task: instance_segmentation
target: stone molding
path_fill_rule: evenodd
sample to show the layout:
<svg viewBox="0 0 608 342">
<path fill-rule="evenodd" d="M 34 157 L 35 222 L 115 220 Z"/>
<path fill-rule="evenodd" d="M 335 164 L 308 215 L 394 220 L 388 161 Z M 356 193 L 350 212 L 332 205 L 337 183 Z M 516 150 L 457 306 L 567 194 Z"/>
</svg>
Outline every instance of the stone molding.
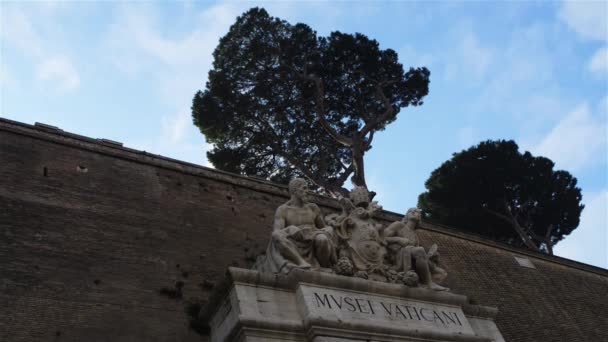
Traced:
<svg viewBox="0 0 608 342">
<path fill-rule="evenodd" d="M 236 284 L 248 284 L 276 289 L 295 290 L 301 283 L 361 292 L 365 292 L 394 297 L 403 297 L 428 302 L 439 302 L 450 305 L 461 306 L 465 314 L 490 319 L 495 319 L 498 309 L 486 306 L 469 304 L 468 299 L 465 295 L 455 294 L 450 292 L 434 291 L 422 288 L 412 288 L 401 285 L 367 280 L 359 278 L 342 276 L 333 274 L 295 269 L 291 271 L 288 275 L 265 273 L 239 268 L 229 267 L 223 282 L 217 285 L 211 295 L 209 303 L 201 313 L 201 317 L 208 318 L 214 315 L 225 297 Z"/>
</svg>

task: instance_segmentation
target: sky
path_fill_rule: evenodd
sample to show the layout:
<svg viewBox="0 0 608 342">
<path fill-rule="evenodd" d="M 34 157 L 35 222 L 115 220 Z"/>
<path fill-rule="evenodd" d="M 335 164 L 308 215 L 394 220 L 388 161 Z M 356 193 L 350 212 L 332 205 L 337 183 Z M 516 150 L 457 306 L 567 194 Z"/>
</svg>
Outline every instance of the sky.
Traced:
<svg viewBox="0 0 608 342">
<path fill-rule="evenodd" d="M 421 107 L 403 109 L 395 122 L 376 135 L 372 150 L 365 156 L 368 187 L 378 193 L 376 198 L 386 210 L 402 213 L 415 205 L 430 173 L 455 153 L 488 139 L 514 139 L 522 150 L 554 160 L 557 169 L 567 170 L 578 178 L 585 206 L 579 227 L 555 247 L 555 254 L 608 269 L 608 1 L 556 2 L 508 1 L 494 2 L 392 2 L 370 1 L 336 2 L 234 2 L 68 1 L 62 2 L 0 1 L 0 117 L 27 123 L 40 122 L 56 126 L 66 131 L 96 138 L 105 138 L 122 142 L 129 147 L 210 167 L 204 152 L 211 148 L 191 120 L 190 107 L 194 93 L 204 87 L 212 61 L 212 51 L 239 14 L 254 6 L 264 7 L 271 14 L 293 23 L 304 22 L 324 36 L 335 30 L 347 33 L 360 32 L 380 42 L 381 49 L 395 49 L 405 67 L 426 66 L 431 72 L 430 92 Z"/>
</svg>

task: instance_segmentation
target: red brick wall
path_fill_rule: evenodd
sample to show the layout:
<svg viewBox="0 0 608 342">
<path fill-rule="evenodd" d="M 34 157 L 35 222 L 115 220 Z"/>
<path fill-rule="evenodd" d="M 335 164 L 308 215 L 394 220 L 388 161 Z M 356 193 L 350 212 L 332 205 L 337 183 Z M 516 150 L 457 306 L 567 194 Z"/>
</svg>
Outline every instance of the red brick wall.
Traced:
<svg viewBox="0 0 608 342">
<path fill-rule="evenodd" d="M 253 258 L 265 248 L 274 209 L 287 199 L 284 187 L 215 171 L 123 148 L 107 146 L 92 139 L 0 120 L 0 341 L 200 341 L 201 337 L 190 330 L 184 308 L 188 302 L 204 300 L 210 291 L 209 285 L 221 278 L 228 265 L 250 267 Z M 608 271 L 510 248 L 426 224 L 421 237 L 426 246 L 435 241 L 439 244 L 442 263 L 450 273 L 449 285 L 457 293 L 468 294 L 475 303 L 499 307 L 497 323 L 507 341 L 608 341 Z M 183 299 L 175 300 L 159 294 L 161 287 L 172 287 L 176 281 L 184 282 Z M 512 255 L 528 255 L 537 269 L 519 267 Z M 333 201 L 319 198 L 326 211 L 332 210 Z M 398 219 L 395 215 L 387 213 L 385 218 Z"/>
</svg>

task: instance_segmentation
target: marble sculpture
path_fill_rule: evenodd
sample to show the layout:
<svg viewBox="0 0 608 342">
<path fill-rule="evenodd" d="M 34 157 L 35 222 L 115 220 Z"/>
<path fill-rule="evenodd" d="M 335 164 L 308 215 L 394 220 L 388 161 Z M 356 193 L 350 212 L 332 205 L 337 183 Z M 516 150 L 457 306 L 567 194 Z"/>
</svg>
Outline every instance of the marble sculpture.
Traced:
<svg viewBox="0 0 608 342">
<path fill-rule="evenodd" d="M 348 198 L 340 197 L 341 213 L 331 213 L 324 218 L 318 206 L 308 200 L 308 192 L 305 179 L 295 178 L 289 184 L 290 199 L 276 210 L 271 238 L 265 254 L 259 257 L 253 268 L 261 272 L 288 273 L 295 268 L 334 273 L 346 276 L 353 276 L 372 280 L 404 284 L 408 286 L 419 286 L 438 291 L 449 290 L 438 284 L 446 278 L 447 272 L 439 266 L 439 257 L 437 245 L 433 244 L 427 251 L 421 246 L 416 232 L 421 218 L 421 211 L 416 208 L 409 209 L 403 219 L 385 226 L 375 220 L 375 216 L 382 208 L 376 201 L 372 202 L 369 193 L 365 187 L 355 187 L 350 193 Z"/>
<path fill-rule="evenodd" d="M 265 258 L 260 258 L 255 266 L 259 271 L 277 273 L 287 273 L 294 268 L 311 269 L 330 271 L 336 259 L 335 255 L 336 249 L 334 245 L 332 227 L 326 225 L 321 212 L 317 205 L 308 201 L 306 181 L 297 177 L 289 182 L 289 190 L 291 198 L 277 209 L 274 218 L 271 240 L 266 251 Z"/>
</svg>

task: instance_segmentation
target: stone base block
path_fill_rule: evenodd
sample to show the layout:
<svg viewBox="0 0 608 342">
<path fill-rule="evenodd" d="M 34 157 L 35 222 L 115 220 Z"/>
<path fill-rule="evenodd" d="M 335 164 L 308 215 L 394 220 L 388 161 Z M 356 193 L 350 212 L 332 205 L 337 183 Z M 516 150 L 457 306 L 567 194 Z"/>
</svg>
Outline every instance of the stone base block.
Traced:
<svg viewBox="0 0 608 342">
<path fill-rule="evenodd" d="M 285 276 L 235 268 L 229 268 L 228 279 L 212 297 L 211 301 L 202 314 L 209 321 L 212 342 L 310 341 L 318 342 L 373 341 L 383 342 L 422 341 L 472 341 L 479 342 L 504 341 L 493 320 L 498 311 L 493 308 L 468 304 L 465 296 L 419 288 L 411 288 L 401 285 L 384 283 L 324 273 L 296 270 Z"/>
</svg>

